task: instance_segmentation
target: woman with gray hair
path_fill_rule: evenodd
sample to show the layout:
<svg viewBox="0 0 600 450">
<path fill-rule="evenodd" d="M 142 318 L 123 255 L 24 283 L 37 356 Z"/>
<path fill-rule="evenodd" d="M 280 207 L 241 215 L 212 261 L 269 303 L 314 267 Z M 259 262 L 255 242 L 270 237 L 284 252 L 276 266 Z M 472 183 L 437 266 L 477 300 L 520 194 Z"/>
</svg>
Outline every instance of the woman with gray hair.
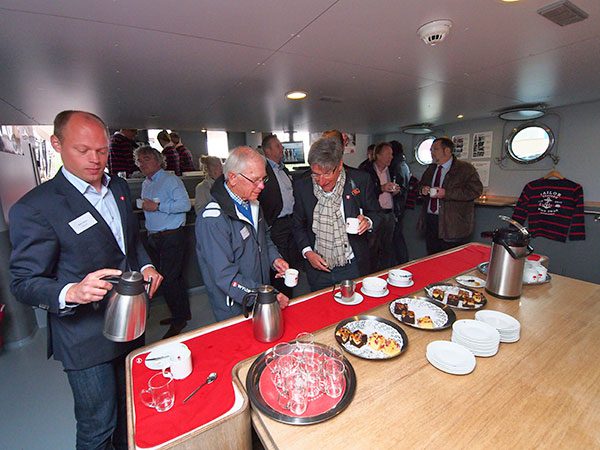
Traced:
<svg viewBox="0 0 600 450">
<path fill-rule="evenodd" d="M 369 176 L 365 173 L 343 165 L 343 146 L 338 138 L 320 138 L 312 144 L 308 157 L 310 172 L 295 182 L 294 187 L 295 202 L 293 220 L 293 233 L 298 246 L 307 262 L 307 277 L 312 290 L 323 289 L 345 279 L 352 279 L 368 274 L 370 270 L 367 238 L 365 233 L 377 228 L 381 219 L 380 209 Z"/>
</svg>

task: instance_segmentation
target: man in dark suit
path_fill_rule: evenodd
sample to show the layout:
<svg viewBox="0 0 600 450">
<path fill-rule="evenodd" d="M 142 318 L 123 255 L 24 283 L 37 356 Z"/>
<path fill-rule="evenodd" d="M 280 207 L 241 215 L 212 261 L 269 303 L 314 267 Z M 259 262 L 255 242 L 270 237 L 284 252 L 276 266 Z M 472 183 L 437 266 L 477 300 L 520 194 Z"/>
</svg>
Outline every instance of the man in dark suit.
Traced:
<svg viewBox="0 0 600 450">
<path fill-rule="evenodd" d="M 106 126 L 100 118 L 90 113 L 79 111 L 64 111 L 56 116 L 51 144 L 61 156 L 64 166 L 53 179 L 33 189 L 11 208 L 9 215 L 10 237 L 13 249 L 10 262 L 11 290 L 19 301 L 44 309 L 48 312 L 48 357 L 53 354 L 62 363 L 72 389 L 77 423 L 77 448 L 127 448 L 124 357 L 132 350 L 143 344 L 143 336 L 134 342 L 116 343 L 103 336 L 104 313 L 111 284 L 101 278 L 120 275 L 125 270 L 141 270 L 146 280 L 152 277 L 151 296 L 163 278 L 153 267 L 139 239 L 137 222 L 132 211 L 130 194 L 126 182 L 117 177 L 109 177 L 104 172 L 108 157 L 108 135 Z"/>
<path fill-rule="evenodd" d="M 268 180 L 259 197 L 260 204 L 267 223 L 270 228 L 270 236 L 282 257 L 291 264 L 298 260 L 296 256 L 297 251 L 292 234 L 292 216 L 294 205 L 293 189 L 291 176 L 283 163 L 283 147 L 276 135 L 270 134 L 264 138 L 261 145 L 266 158 L 266 171 Z M 271 269 L 271 284 L 290 299 L 293 295 L 293 289 L 284 285 L 283 278 L 275 278 L 276 272 Z"/>
<path fill-rule="evenodd" d="M 323 289 L 345 279 L 354 279 L 370 272 L 368 243 L 365 232 L 377 229 L 381 220 L 381 213 L 368 173 L 343 166 L 343 146 L 339 139 L 335 138 L 322 138 L 313 143 L 309 152 L 308 161 L 310 165 L 310 171 L 294 183 L 295 202 L 293 220 L 293 232 L 297 244 L 307 262 L 307 277 L 312 290 Z M 354 222 L 347 230 L 346 219 L 350 219 Z"/>
</svg>

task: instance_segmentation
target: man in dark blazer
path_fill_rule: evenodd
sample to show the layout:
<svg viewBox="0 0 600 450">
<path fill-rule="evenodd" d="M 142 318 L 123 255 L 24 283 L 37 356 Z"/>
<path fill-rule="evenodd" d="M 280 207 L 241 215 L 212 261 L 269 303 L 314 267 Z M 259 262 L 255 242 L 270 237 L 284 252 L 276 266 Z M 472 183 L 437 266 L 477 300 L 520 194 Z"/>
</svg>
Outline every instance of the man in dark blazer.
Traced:
<svg viewBox="0 0 600 450">
<path fill-rule="evenodd" d="M 147 280 L 152 276 L 151 296 L 163 278 L 153 267 L 139 239 L 137 221 L 133 215 L 129 190 L 126 182 L 118 177 L 109 177 L 104 172 L 108 157 L 108 135 L 106 126 L 100 118 L 90 113 L 79 111 L 64 111 L 56 116 L 51 144 L 61 155 L 64 166 L 53 179 L 33 189 L 11 208 L 9 215 L 10 237 L 13 249 L 10 262 L 11 290 L 19 301 L 44 309 L 48 312 L 48 358 L 51 354 L 62 363 L 73 392 L 77 430 L 77 448 L 127 448 L 124 357 L 132 350 L 143 344 L 143 337 L 133 342 L 116 343 L 103 336 L 104 313 L 111 284 L 101 278 L 120 275 L 125 270 L 141 270 Z"/>
<path fill-rule="evenodd" d="M 282 257 L 292 265 L 298 260 L 296 247 L 292 234 L 292 216 L 294 205 L 293 187 L 291 175 L 283 163 L 283 147 L 276 135 L 270 134 L 263 139 L 261 146 L 264 152 L 266 160 L 266 171 L 268 180 L 259 197 L 261 207 L 270 231 L 270 236 Z M 275 278 L 276 272 L 271 269 L 271 284 L 290 299 L 293 295 L 293 289 L 284 285 L 283 278 Z"/>
<path fill-rule="evenodd" d="M 458 159 L 453 155 L 454 145 L 453 141 L 445 136 L 434 140 L 431 148 L 432 162 L 424 173 L 419 184 L 419 192 L 424 196 L 430 196 L 424 203 L 417 225 L 419 230 L 425 233 L 428 254 L 433 254 L 467 243 L 473 231 L 475 218 L 474 207 L 474 201 L 483 193 L 483 186 L 476 169 L 472 164 Z"/>
<path fill-rule="evenodd" d="M 343 147 L 337 138 L 322 138 L 313 143 L 309 152 L 308 160 L 311 170 L 294 182 L 294 192 L 295 202 L 293 220 L 293 232 L 296 243 L 307 263 L 307 277 L 312 290 L 323 289 L 345 279 L 352 279 L 368 274 L 370 270 L 368 245 L 366 233 L 377 229 L 381 220 L 381 213 L 368 173 L 343 166 Z M 355 222 L 347 228 L 347 219 Z"/>
</svg>

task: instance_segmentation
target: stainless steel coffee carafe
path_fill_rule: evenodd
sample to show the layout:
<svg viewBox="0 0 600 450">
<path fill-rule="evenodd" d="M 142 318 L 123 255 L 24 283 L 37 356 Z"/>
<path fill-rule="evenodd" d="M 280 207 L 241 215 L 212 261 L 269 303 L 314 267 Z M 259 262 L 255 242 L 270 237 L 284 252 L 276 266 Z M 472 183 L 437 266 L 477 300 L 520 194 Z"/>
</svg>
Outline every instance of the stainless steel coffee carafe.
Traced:
<svg viewBox="0 0 600 450">
<path fill-rule="evenodd" d="M 105 312 L 103 335 L 114 342 L 128 342 L 136 339 L 144 333 L 146 324 L 148 299 L 145 285 L 149 285 L 150 282 L 144 281 L 143 276 L 140 272 L 133 271 L 123 273 L 120 278 L 110 278 L 105 280 L 117 285 L 113 288 L 113 292 L 108 301 L 108 305 Z"/>
<path fill-rule="evenodd" d="M 245 317 L 249 317 L 250 309 L 252 309 L 253 332 L 256 339 L 263 342 L 272 342 L 277 340 L 282 336 L 284 331 L 283 320 L 281 309 L 277 300 L 277 292 L 271 285 L 260 285 L 257 292 L 252 292 L 244 296 L 242 303 Z M 254 306 L 249 306 L 253 301 Z"/>
<path fill-rule="evenodd" d="M 533 252 L 533 248 L 529 245 L 531 237 L 527 229 L 517 222 L 505 216 L 499 216 L 499 218 L 510 223 L 513 227 L 497 229 L 493 232 L 492 236 L 493 240 L 487 277 L 486 287 L 486 291 L 495 296 L 507 299 L 515 299 L 520 297 L 522 291 L 524 264 L 527 256 Z"/>
</svg>

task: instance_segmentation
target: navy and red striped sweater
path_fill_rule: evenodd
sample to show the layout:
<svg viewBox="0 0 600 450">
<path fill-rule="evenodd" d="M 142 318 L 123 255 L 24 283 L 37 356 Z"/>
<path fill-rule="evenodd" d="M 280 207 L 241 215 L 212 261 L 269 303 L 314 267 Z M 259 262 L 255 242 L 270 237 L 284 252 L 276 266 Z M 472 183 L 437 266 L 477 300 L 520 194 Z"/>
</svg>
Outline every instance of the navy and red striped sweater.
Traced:
<svg viewBox="0 0 600 450">
<path fill-rule="evenodd" d="M 513 213 L 512 218 L 523 224 L 528 220 L 528 229 L 533 236 L 543 237 L 561 242 L 565 242 L 568 236 L 570 240 L 585 240 L 584 199 L 582 186 L 568 179 L 547 179 L 541 178 L 529 182 L 524 188 L 518 200 Z"/>
</svg>

